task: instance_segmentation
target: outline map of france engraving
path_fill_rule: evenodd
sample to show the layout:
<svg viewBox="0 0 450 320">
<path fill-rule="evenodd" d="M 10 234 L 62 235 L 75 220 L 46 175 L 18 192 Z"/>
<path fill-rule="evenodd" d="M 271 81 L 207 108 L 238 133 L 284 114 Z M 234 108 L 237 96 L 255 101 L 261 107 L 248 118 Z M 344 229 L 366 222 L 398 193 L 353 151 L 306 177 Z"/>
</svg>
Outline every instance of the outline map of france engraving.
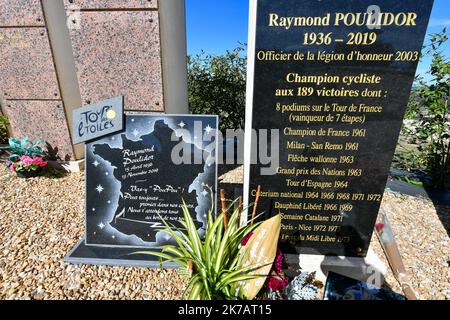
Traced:
<svg viewBox="0 0 450 320">
<path fill-rule="evenodd" d="M 122 133 L 123 148 L 112 148 L 107 144 L 94 144 L 93 153 L 112 165 L 114 178 L 121 183 L 120 194 L 117 208 L 110 225 L 118 231 L 127 235 L 135 235 L 146 242 L 156 242 L 157 229 L 163 226 L 156 211 L 160 211 L 161 216 L 178 227 L 182 227 L 176 222 L 182 215 L 180 204 L 183 198 L 187 204 L 195 204 L 190 211 L 195 221 L 195 213 L 193 209 L 198 206 L 195 191 L 188 193 L 188 188 L 203 171 L 204 163 L 188 165 L 190 170 L 183 170 L 183 165 L 174 165 L 171 158 L 172 149 L 176 145 L 183 143 L 183 150 L 190 150 L 191 155 L 203 154 L 195 145 L 184 141 L 171 141 L 173 130 L 161 120 L 157 120 L 152 133 L 143 136 L 137 141 L 130 140 Z M 202 223 L 196 221 L 197 228 L 201 227 Z M 127 172 L 126 168 L 131 168 L 136 165 L 134 169 Z"/>
</svg>

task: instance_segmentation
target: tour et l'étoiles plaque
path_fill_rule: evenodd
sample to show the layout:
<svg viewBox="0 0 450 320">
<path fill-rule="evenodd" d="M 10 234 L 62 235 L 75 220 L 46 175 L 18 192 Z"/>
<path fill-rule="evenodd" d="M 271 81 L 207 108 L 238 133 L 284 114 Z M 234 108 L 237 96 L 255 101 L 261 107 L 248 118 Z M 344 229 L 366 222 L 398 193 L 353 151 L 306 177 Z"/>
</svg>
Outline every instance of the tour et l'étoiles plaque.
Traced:
<svg viewBox="0 0 450 320">
<path fill-rule="evenodd" d="M 353 0 L 256 0 L 253 5 L 255 47 L 249 50 L 254 69 L 253 88 L 248 94 L 253 98 L 253 104 L 247 106 L 248 128 L 279 130 L 279 151 L 272 145 L 269 155 L 279 154 L 279 162 L 272 175 L 263 175 L 260 169 L 268 166 L 254 157 L 247 165 L 250 169 L 249 192 L 249 203 L 254 203 L 257 187 L 261 185 L 261 195 L 258 209 L 269 215 L 282 213 L 282 228 L 280 244 L 286 253 L 337 255 L 365 257 L 367 253 L 402 123 L 432 7 L 434 1 L 386 0 L 365 1 Z M 272 139 L 278 140 L 278 136 L 272 134 Z M 252 146 L 259 141 L 251 140 Z"/>
<path fill-rule="evenodd" d="M 74 144 L 77 144 L 95 139 L 109 134 L 123 130 L 123 120 L 124 98 L 119 96 L 80 108 L 73 110 L 73 122 L 72 139 Z"/>
</svg>

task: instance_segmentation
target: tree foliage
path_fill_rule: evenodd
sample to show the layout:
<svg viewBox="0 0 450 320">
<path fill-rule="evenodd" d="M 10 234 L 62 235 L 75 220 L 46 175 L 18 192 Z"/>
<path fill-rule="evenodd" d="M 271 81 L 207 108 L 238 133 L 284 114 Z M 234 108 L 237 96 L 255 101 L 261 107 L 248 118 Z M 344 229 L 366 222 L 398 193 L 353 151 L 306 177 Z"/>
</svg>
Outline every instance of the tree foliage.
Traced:
<svg viewBox="0 0 450 320">
<path fill-rule="evenodd" d="M 245 46 L 241 45 L 233 50 L 227 52 L 223 55 L 215 55 L 207 54 L 203 51 L 197 55 L 188 57 L 188 67 L 189 101 L 190 109 L 193 114 L 216 114 L 220 116 L 221 129 L 238 129 L 244 127 L 245 111 L 246 71 L 246 51 Z"/>
<path fill-rule="evenodd" d="M 409 99 L 405 116 L 405 119 L 413 119 L 417 117 L 419 115 L 422 108 L 424 104 L 424 102 L 421 96 L 421 94 L 417 87 L 414 87 L 411 92 Z"/>
<path fill-rule="evenodd" d="M 446 186 L 448 174 L 450 173 L 450 115 L 448 103 L 450 98 L 450 59 L 443 54 L 442 46 L 448 39 L 445 29 L 440 33 L 430 35 L 430 44 L 424 47 L 424 54 L 432 56 L 432 61 L 428 73 L 431 78 L 429 81 L 419 80 L 420 85 L 418 89 L 418 93 L 423 102 L 424 109 L 420 114 L 420 124 L 417 128 L 416 133 L 417 138 L 421 140 L 423 144 L 422 151 L 427 163 L 427 168 L 433 179 L 434 186 L 442 188 Z"/>
</svg>

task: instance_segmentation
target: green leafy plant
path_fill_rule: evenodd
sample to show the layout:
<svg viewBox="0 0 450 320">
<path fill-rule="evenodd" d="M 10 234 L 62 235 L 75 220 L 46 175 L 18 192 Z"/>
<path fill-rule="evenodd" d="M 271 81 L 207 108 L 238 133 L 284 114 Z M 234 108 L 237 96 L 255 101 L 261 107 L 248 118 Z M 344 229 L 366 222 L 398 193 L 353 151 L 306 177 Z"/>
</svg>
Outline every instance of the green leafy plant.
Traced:
<svg viewBox="0 0 450 320">
<path fill-rule="evenodd" d="M 223 55 L 213 55 L 207 54 L 203 51 L 197 55 L 188 57 L 188 81 L 189 103 L 190 109 L 193 114 L 216 114 L 220 116 L 220 130 L 244 128 L 245 110 L 246 70 L 247 62 L 244 45 L 241 45 L 235 49 L 227 52 Z"/>
<path fill-rule="evenodd" d="M 14 163 L 18 161 L 23 157 L 26 156 L 33 158 L 34 157 L 44 157 L 44 151 L 42 147 L 43 141 L 41 140 L 34 143 L 27 138 L 28 137 L 24 137 L 20 140 L 15 138 L 9 138 L 9 145 L 0 148 L 6 150 L 7 156 L 6 160 L 10 163 Z"/>
<path fill-rule="evenodd" d="M 419 181 L 407 176 L 405 176 L 405 177 L 401 179 L 401 180 L 410 184 L 413 185 L 421 187 L 425 186 L 423 185 L 425 184 L 421 181 Z"/>
<path fill-rule="evenodd" d="M 402 131 L 402 135 L 397 148 L 394 160 L 394 167 L 412 172 L 420 172 L 431 178 L 431 186 L 444 189 L 448 187 L 450 170 L 450 112 L 448 104 L 450 97 L 450 59 L 444 55 L 443 45 L 449 40 L 445 29 L 441 32 L 430 35 L 429 42 L 423 47 L 422 57 L 430 56 L 432 61 L 426 77 L 418 75 L 416 79 L 416 83 L 411 93 L 405 120 Z"/>
<path fill-rule="evenodd" d="M 213 209 L 209 210 L 207 215 L 208 219 L 204 240 L 201 239 L 186 205 L 183 201 L 183 219 L 179 222 L 184 230 L 178 228 L 161 218 L 166 228 L 161 230 L 173 238 L 177 245 L 164 245 L 161 252 L 138 252 L 134 254 L 144 254 L 156 256 L 167 262 L 172 261 L 177 263 L 190 272 L 191 276 L 187 289 L 187 298 L 191 300 L 235 300 L 239 299 L 239 283 L 255 278 L 255 275 L 249 275 L 250 271 L 258 270 L 258 266 L 240 267 L 239 252 L 243 238 L 257 228 L 260 224 L 256 223 L 243 226 L 239 224 L 240 209 L 235 209 L 229 218 L 225 212 L 213 219 Z"/>
<path fill-rule="evenodd" d="M 393 161 L 393 166 L 399 169 L 404 170 L 410 172 L 426 172 L 426 160 L 417 144 L 408 143 L 400 139 L 397 146 Z"/>
<path fill-rule="evenodd" d="M 8 140 L 8 127 L 7 127 L 9 123 L 8 117 L 3 115 L 0 115 L 0 144 L 7 144 Z"/>
<path fill-rule="evenodd" d="M 449 58 L 444 56 L 441 46 L 448 40 L 446 33 L 446 28 L 440 33 L 431 35 L 430 44 L 426 53 L 432 55 L 432 61 L 429 72 L 431 79 L 428 81 L 421 81 L 421 86 L 418 90 L 426 108 L 426 112 L 422 117 L 420 125 L 417 131 L 418 138 L 422 140 L 425 145 L 422 150 L 426 156 L 428 170 L 433 179 L 434 187 L 444 188 L 446 187 L 448 175 L 450 172 L 450 112 L 448 104 L 450 97 L 450 62 Z"/>
</svg>

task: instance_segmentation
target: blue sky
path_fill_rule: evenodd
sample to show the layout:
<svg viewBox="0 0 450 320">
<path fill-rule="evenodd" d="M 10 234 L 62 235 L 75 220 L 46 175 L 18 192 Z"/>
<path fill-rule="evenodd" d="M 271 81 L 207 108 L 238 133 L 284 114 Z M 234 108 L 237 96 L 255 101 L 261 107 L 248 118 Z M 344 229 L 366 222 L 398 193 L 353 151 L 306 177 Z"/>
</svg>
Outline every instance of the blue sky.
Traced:
<svg viewBox="0 0 450 320">
<path fill-rule="evenodd" d="M 217 54 L 223 53 L 228 49 L 232 49 L 236 47 L 238 42 L 247 43 L 248 17 L 248 0 L 186 0 L 187 26 L 188 53 L 193 54 L 197 53 L 202 49 L 208 53 Z M 446 26 L 450 29 L 450 0 L 435 0 L 433 11 L 428 31 L 429 34 L 439 32 Z M 430 63 L 430 59 L 425 59 L 419 64 L 418 73 L 424 74 Z M 446 48 L 447 56 L 450 56 L 450 43 L 447 43 Z"/>
</svg>

